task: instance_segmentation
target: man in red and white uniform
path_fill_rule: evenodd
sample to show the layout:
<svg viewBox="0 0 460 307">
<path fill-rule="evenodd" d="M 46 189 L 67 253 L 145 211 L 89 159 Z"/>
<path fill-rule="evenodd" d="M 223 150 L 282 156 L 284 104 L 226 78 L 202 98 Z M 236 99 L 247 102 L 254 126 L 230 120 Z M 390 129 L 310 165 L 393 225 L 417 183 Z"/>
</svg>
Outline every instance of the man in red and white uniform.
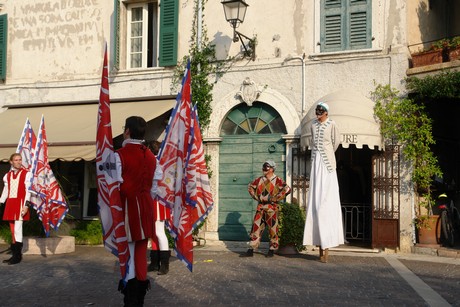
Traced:
<svg viewBox="0 0 460 307">
<path fill-rule="evenodd" d="M 150 287 L 150 282 L 147 278 L 147 258 L 146 258 L 148 239 L 153 236 L 153 199 L 156 195 L 152 190 L 154 173 L 156 168 L 157 161 L 155 156 L 144 144 L 144 137 L 146 129 L 146 122 L 142 117 L 132 116 L 126 119 L 123 136 L 124 138 L 123 147 L 116 152 L 116 164 L 118 180 L 120 183 L 120 194 L 122 205 L 124 206 L 125 224 L 130 254 L 129 267 L 126 287 L 120 289 L 125 296 L 124 298 L 125 306 L 143 306 L 145 294 Z"/>
<path fill-rule="evenodd" d="M 155 197 L 154 202 L 154 214 L 155 228 L 154 235 L 151 239 L 152 249 L 150 252 L 150 263 L 148 267 L 148 271 L 158 271 L 157 275 L 166 275 L 169 271 L 169 262 L 170 256 L 169 243 L 165 231 L 165 221 L 171 219 L 171 213 L 169 208 L 159 203 Z M 154 176 L 154 183 L 152 188 L 156 195 L 157 187 L 157 183 L 163 176 L 163 170 L 157 160 L 157 165 Z M 155 156 L 158 154 L 161 143 L 157 141 L 154 141 L 150 143 L 149 147 Z"/>
<path fill-rule="evenodd" d="M 22 159 L 20 153 L 12 154 L 9 161 L 12 167 L 10 171 L 3 177 L 4 188 L 0 198 L 0 204 L 5 203 L 5 208 L 2 220 L 9 221 L 10 228 L 12 236 L 12 243 L 10 247 L 12 252 L 12 257 L 2 262 L 10 265 L 19 263 L 22 259 L 23 235 L 23 221 L 29 220 L 30 216 L 28 208 L 29 204 L 30 194 L 26 189 L 26 183 L 30 178 L 28 171 L 22 167 Z"/>
</svg>

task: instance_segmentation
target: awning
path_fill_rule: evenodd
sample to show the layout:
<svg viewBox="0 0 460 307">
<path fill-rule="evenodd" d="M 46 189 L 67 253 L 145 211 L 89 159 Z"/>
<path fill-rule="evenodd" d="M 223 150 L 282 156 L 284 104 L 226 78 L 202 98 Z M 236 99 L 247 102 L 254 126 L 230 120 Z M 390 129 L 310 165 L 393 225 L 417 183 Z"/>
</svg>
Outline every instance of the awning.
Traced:
<svg viewBox="0 0 460 307">
<path fill-rule="evenodd" d="M 302 121 L 301 126 L 301 148 L 309 147 L 309 141 L 311 137 L 311 133 L 310 129 L 312 122 L 316 117 L 315 112 L 316 104 L 321 101 L 325 102 L 330 106 L 329 117 L 335 121 L 342 136 L 342 147 L 348 148 L 350 144 L 354 144 L 358 149 L 365 145 L 372 149 L 376 147 L 383 149 L 383 139 L 380 133 L 380 127 L 374 116 L 374 102 L 360 94 L 350 90 L 341 90 L 327 95 L 318 100 L 310 109 Z"/>
<path fill-rule="evenodd" d="M 88 160 L 95 160 L 96 153 L 95 149 L 98 104 L 80 104 L 77 105 L 41 106 L 9 108 L 0 113 L 0 160 L 7 161 L 11 154 L 15 152 L 26 120 L 28 117 L 37 137 L 42 114 L 44 115 L 48 147 L 49 161 L 60 159 L 70 161 L 81 159 Z M 174 98 L 167 100 L 157 100 L 111 103 L 111 118 L 113 130 L 113 137 L 122 134 L 122 130 L 126 117 L 136 115 L 141 116 L 148 121 L 160 116 L 173 108 L 175 104 Z"/>
</svg>

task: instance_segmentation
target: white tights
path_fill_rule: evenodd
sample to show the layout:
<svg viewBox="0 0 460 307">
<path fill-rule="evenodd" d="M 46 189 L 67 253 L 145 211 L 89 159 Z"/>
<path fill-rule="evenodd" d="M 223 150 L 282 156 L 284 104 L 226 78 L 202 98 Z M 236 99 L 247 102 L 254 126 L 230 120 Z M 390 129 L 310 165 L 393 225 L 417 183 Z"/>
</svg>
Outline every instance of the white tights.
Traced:
<svg viewBox="0 0 460 307">
<path fill-rule="evenodd" d="M 156 236 L 158 240 L 159 249 L 162 251 L 168 251 L 169 249 L 169 245 L 168 240 L 165 231 L 164 219 L 160 221 L 155 221 L 155 228 Z"/>
</svg>

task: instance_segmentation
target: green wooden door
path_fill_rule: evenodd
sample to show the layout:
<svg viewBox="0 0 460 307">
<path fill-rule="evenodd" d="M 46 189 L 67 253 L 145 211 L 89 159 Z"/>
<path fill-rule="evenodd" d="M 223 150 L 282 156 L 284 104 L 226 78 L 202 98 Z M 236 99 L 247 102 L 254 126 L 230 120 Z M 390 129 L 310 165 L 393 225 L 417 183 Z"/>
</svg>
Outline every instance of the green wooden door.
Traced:
<svg viewBox="0 0 460 307">
<path fill-rule="evenodd" d="M 285 163 L 283 162 L 285 153 L 285 143 L 281 136 L 285 129 L 284 123 L 280 122 L 279 114 L 273 109 L 267 105 L 259 103 L 250 108 L 244 105 L 230 112 L 221 134 L 223 139 L 220 148 L 219 179 L 219 240 L 244 241 L 248 240 L 257 203 L 249 195 L 247 189 L 249 182 L 262 175 L 262 163 L 267 160 L 274 160 L 277 166 L 275 173 L 285 179 Z M 229 128 L 228 119 L 235 123 L 235 127 Z M 245 131 L 249 133 L 240 133 Z M 235 133 L 227 133 L 232 131 Z"/>
</svg>

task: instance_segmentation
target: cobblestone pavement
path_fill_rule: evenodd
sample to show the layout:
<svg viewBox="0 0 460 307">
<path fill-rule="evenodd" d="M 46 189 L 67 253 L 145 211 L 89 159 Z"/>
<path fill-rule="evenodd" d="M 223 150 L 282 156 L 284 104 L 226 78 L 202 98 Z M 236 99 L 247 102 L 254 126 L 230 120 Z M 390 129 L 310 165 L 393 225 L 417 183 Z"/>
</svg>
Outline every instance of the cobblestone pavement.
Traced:
<svg viewBox="0 0 460 307">
<path fill-rule="evenodd" d="M 195 248 L 194 272 L 190 273 L 182 263 L 172 256 L 169 275 L 159 276 L 150 271 L 149 277 L 153 283 L 152 290 L 146 294 L 145 306 L 344 306 L 428 306 L 427 301 L 411 285 L 390 263 L 395 261 L 411 271 L 440 296 L 440 300 L 435 297 L 431 304 L 439 307 L 444 303 L 460 307 L 460 259 L 446 258 L 412 254 L 387 255 L 383 253 L 371 254 L 343 252 L 331 252 L 329 264 L 319 263 L 316 253 L 311 251 L 293 256 L 277 256 L 265 259 L 263 252 L 257 252 L 253 258 L 239 258 L 240 250 L 206 248 Z M 25 255 L 23 261 L 17 265 L 0 264 L 0 306 L 122 306 L 122 295 L 116 290 L 119 277 L 117 259 L 102 247 L 77 246 L 74 253 L 48 256 L 34 255 Z M 7 258 L 7 254 L 0 254 L 0 260 Z M 0 245 L 0 252 L 8 246 Z"/>
</svg>

